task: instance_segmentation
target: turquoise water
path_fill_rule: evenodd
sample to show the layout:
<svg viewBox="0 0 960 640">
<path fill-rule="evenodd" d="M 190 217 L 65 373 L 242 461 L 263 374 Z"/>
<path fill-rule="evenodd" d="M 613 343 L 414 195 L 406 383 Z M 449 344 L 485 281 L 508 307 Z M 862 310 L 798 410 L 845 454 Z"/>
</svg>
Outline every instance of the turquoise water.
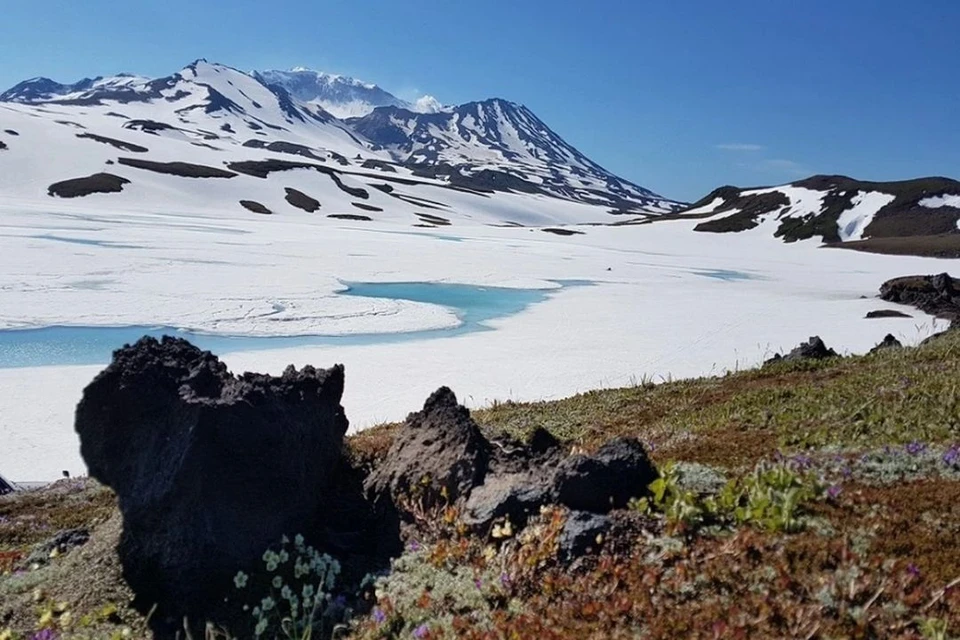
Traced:
<svg viewBox="0 0 960 640">
<path fill-rule="evenodd" d="M 751 280 L 757 278 L 749 273 L 733 270 L 715 269 L 713 270 L 694 271 L 693 274 L 705 277 L 726 281 Z"/>
<path fill-rule="evenodd" d="M 405 300 L 440 305 L 454 310 L 461 322 L 458 327 L 405 333 L 381 333 L 335 336 L 254 337 L 204 334 L 167 326 L 77 327 L 56 326 L 31 329 L 0 330 L 0 368 L 64 365 L 103 364 L 109 362 L 113 350 L 147 335 L 153 336 L 172 335 L 188 339 L 199 347 L 220 354 L 229 352 L 322 345 L 342 346 L 384 344 L 455 336 L 490 329 L 485 322 L 518 314 L 530 306 L 545 300 L 560 290 L 519 289 L 458 284 L 415 282 L 395 283 L 343 283 L 349 288 L 338 295 Z M 590 282 L 571 281 L 556 281 L 561 287 L 586 286 Z"/>
</svg>

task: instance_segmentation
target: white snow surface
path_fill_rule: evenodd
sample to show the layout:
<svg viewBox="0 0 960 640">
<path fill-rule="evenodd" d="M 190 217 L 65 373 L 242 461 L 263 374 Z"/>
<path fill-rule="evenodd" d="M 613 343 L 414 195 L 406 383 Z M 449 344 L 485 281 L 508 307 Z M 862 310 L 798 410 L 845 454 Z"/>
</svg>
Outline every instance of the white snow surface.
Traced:
<svg viewBox="0 0 960 640">
<path fill-rule="evenodd" d="M 946 206 L 947 207 L 960 208 L 960 195 L 952 195 L 949 194 L 927 198 L 920 201 L 918 205 L 928 208 L 938 208 Z"/>
<path fill-rule="evenodd" d="M 838 217 L 838 227 L 839 235 L 842 241 L 861 240 L 867 226 L 871 223 L 878 212 L 896 199 L 895 195 L 878 192 L 858 192 L 852 199 L 852 208 L 846 210 Z"/>
<path fill-rule="evenodd" d="M 496 401 L 554 399 L 595 388 L 629 385 L 641 379 L 695 376 L 751 366 L 816 334 L 841 352 L 865 352 L 889 332 L 911 344 L 933 331 L 932 319 L 918 332 L 915 319 L 862 319 L 878 302 L 872 299 L 882 281 L 897 275 L 942 271 L 942 264 L 930 259 L 819 249 L 814 241 L 789 244 L 755 231 L 721 236 L 693 233 L 694 221 L 681 220 L 631 227 L 583 227 L 584 236 L 559 237 L 529 228 L 494 227 L 461 215 L 451 227 L 417 229 L 399 215 L 370 223 L 338 221 L 292 209 L 270 216 L 256 216 L 237 209 L 192 210 L 178 204 L 178 189 L 157 177 L 155 188 L 170 189 L 171 205 L 165 209 L 110 206 L 109 195 L 74 201 L 15 197 L 0 194 L 0 328 L 56 325 L 172 324 L 234 334 L 393 332 L 455 325 L 453 312 L 433 305 L 337 296 L 343 282 L 441 282 L 556 289 L 555 279 L 587 279 L 595 285 L 563 288 L 522 313 L 488 323 L 493 330 L 434 339 L 352 346 L 323 346 L 219 354 L 233 371 L 281 372 L 287 364 L 346 365 L 347 385 L 343 402 L 354 429 L 404 417 L 440 385 L 448 385 L 471 407 Z M 84 471 L 73 426 L 73 412 L 85 386 L 103 366 L 99 365 L 0 369 L 0 470 L 14 481 L 47 480 Z M 487 218 L 522 218 L 521 199 L 495 199 Z M 525 215 L 543 215 L 563 203 L 547 198 Z M 740 272 L 751 279 L 728 281 L 716 278 L 723 270 Z M 103 241 L 102 245 L 77 244 L 76 240 Z M 279 208 L 280 197 L 266 202 Z M 465 203 L 475 196 L 458 194 Z"/>
</svg>

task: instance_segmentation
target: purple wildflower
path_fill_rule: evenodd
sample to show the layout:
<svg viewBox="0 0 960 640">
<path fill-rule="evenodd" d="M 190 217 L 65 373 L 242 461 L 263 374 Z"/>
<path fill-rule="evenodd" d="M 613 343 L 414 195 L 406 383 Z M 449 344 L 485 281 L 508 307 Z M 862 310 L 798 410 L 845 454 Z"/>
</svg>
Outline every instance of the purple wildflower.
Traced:
<svg viewBox="0 0 960 640">
<path fill-rule="evenodd" d="M 907 567 L 906 571 L 910 575 L 915 578 L 920 578 L 920 571 L 918 567 L 914 563 L 910 563 Z"/>
<path fill-rule="evenodd" d="M 420 550 L 421 546 L 417 540 L 413 540 L 409 543 L 408 547 L 411 552 L 416 552 Z"/>
<path fill-rule="evenodd" d="M 945 452 L 942 458 L 943 463 L 948 466 L 960 466 L 960 445 L 953 445 Z"/>
<path fill-rule="evenodd" d="M 49 628 L 45 628 L 35 633 L 31 638 L 31 640 L 56 640 L 59 636 L 54 630 Z"/>
<path fill-rule="evenodd" d="M 801 471 L 809 469 L 813 465 L 813 461 L 811 457 L 804 454 L 797 454 L 791 459 L 791 463 L 796 469 Z"/>
<path fill-rule="evenodd" d="M 842 489 L 840 486 L 835 484 L 830 486 L 826 491 L 828 498 L 832 500 L 837 498 L 842 493 Z"/>
<path fill-rule="evenodd" d="M 379 625 L 383 624 L 386 621 L 387 617 L 384 611 L 378 607 L 374 607 L 372 614 L 373 620 Z"/>
<path fill-rule="evenodd" d="M 427 637 L 429 633 L 429 626 L 426 624 L 422 624 L 416 628 L 413 632 L 413 637 L 418 639 L 422 639 Z"/>
<path fill-rule="evenodd" d="M 481 579 L 477 578 L 479 579 L 475 579 L 474 583 L 477 589 L 480 590 L 482 589 L 482 583 Z"/>
<path fill-rule="evenodd" d="M 905 446 L 905 450 L 908 454 L 916 456 L 920 454 L 926 450 L 927 446 L 925 443 L 915 441 L 910 443 Z"/>
<path fill-rule="evenodd" d="M 509 575 L 506 573 L 500 573 L 502 574 L 498 577 L 500 582 L 503 587 L 508 587 L 511 581 Z"/>
<path fill-rule="evenodd" d="M 844 478 L 849 478 L 851 477 L 853 472 L 852 471 L 851 467 L 848 465 L 846 465 L 841 468 L 841 474 L 842 474 Z"/>
</svg>

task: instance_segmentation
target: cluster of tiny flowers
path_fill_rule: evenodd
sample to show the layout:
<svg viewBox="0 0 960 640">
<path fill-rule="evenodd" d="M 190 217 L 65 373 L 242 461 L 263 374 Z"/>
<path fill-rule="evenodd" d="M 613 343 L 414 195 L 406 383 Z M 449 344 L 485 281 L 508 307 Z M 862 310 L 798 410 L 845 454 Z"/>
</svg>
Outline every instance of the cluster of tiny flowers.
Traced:
<svg viewBox="0 0 960 640">
<path fill-rule="evenodd" d="M 333 589 L 341 570 L 339 562 L 326 554 L 322 554 L 312 547 L 305 544 L 303 536 L 298 535 L 293 539 L 295 558 L 286 550 L 291 541 L 285 535 L 282 539 L 280 551 L 267 550 L 262 557 L 268 575 L 283 570 L 291 564 L 296 585 L 286 584 L 283 575 L 275 575 L 270 580 L 271 594 L 262 598 L 251 613 L 256 620 L 255 635 L 260 638 L 270 629 L 272 621 L 287 638 L 310 637 L 306 632 L 313 627 L 317 613 L 321 613 L 331 598 L 330 593 Z M 234 585 L 239 591 L 246 588 L 251 577 L 240 571 L 234 578 Z"/>
</svg>

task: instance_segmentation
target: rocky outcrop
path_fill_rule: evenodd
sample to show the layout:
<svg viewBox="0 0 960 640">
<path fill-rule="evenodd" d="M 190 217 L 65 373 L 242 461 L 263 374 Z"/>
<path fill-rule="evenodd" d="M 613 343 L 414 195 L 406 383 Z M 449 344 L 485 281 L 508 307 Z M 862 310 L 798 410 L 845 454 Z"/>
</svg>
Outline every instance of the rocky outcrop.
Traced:
<svg viewBox="0 0 960 640">
<path fill-rule="evenodd" d="M 785 355 L 776 354 L 771 358 L 764 362 L 764 366 L 780 362 L 792 362 L 804 360 L 820 360 L 833 357 L 838 357 L 838 355 L 833 349 L 827 348 L 822 339 L 818 336 L 813 336 L 806 342 L 802 343 Z"/>
<path fill-rule="evenodd" d="M 942 318 L 952 320 L 960 319 L 960 280 L 955 279 L 945 272 L 938 275 L 910 276 L 896 278 L 886 281 L 880 288 L 880 297 L 886 301 L 913 306 L 926 313 Z"/>
<path fill-rule="evenodd" d="M 594 455 L 565 456 L 557 440 L 544 430 L 537 429 L 527 444 L 487 440 L 470 417 L 469 411 L 458 404 L 452 391 L 442 387 L 428 399 L 422 411 L 410 415 L 385 458 L 366 482 L 367 495 L 380 512 L 401 512 L 412 497 L 418 504 L 435 505 L 441 502 L 460 505 L 463 523 L 476 531 L 487 531 L 495 522 L 507 520 L 521 526 L 545 504 L 559 504 L 575 510 L 600 514 L 625 505 L 630 498 L 644 495 L 657 473 L 640 442 L 631 438 L 616 439 L 604 446 Z"/>
<path fill-rule="evenodd" d="M 865 317 L 867 319 L 890 318 L 911 318 L 912 316 L 897 310 L 885 309 L 874 310 L 867 313 Z"/>
<path fill-rule="evenodd" d="M 902 348 L 902 343 L 891 334 L 887 334 L 882 341 L 869 351 L 871 354 L 886 350 Z"/>
<path fill-rule="evenodd" d="M 0 496 L 10 493 L 12 493 L 15 489 L 12 482 L 7 481 L 1 474 L 0 476 Z"/>
<path fill-rule="evenodd" d="M 317 548 L 340 554 L 371 542 L 357 539 L 369 516 L 358 485 L 351 489 L 352 475 L 341 452 L 348 421 L 340 404 L 345 372 L 339 365 L 327 370 L 289 367 L 280 377 L 247 373 L 235 378 L 215 356 L 179 339 L 164 337 L 161 342 L 148 337 L 115 352 L 112 362 L 85 390 L 76 412 L 76 429 L 90 474 L 117 492 L 125 529 L 118 549 L 126 578 L 144 611 L 158 605 L 151 622 L 162 626 L 165 621 L 175 623 L 192 614 L 208 615 L 238 569 L 252 566 L 282 536 L 304 533 Z"/>
</svg>

